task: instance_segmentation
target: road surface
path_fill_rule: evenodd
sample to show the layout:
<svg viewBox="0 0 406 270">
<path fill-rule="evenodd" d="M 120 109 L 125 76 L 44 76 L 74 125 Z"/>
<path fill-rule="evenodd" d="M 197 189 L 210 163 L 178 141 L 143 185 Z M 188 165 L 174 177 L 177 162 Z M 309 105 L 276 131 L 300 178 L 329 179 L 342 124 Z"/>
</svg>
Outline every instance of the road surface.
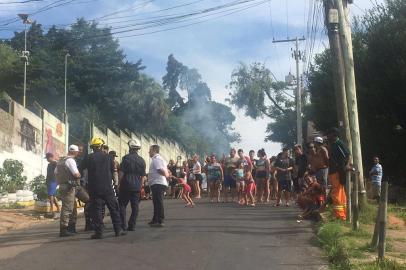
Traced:
<svg viewBox="0 0 406 270">
<path fill-rule="evenodd" d="M 55 223 L 35 226 L 29 229 L 10 232 L 0 237 L 0 270 L 6 270 L 93 269 L 99 270 L 112 269 L 132 269 L 151 270 L 155 269 L 182 270 L 209 270 L 213 269 L 236 270 L 272 269 L 276 270 L 305 269 L 328 269 L 327 262 L 319 248 L 315 247 L 314 233 L 310 222 L 304 221 L 300 223 L 296 222 L 297 209 L 293 207 L 282 207 L 276 208 L 269 205 L 261 205 L 254 208 L 242 207 L 233 203 L 211 204 L 204 199 L 199 201 L 196 208 L 185 208 L 180 200 L 166 200 L 166 228 L 150 228 L 147 224 L 151 217 L 152 209 L 152 201 L 143 201 L 140 208 L 140 214 L 135 232 L 131 232 L 126 236 L 115 238 L 113 234 L 110 218 L 106 217 L 106 227 L 105 240 L 89 240 L 90 234 L 83 232 L 83 218 L 78 225 L 79 234 L 71 238 L 58 238 L 59 224 Z"/>
</svg>

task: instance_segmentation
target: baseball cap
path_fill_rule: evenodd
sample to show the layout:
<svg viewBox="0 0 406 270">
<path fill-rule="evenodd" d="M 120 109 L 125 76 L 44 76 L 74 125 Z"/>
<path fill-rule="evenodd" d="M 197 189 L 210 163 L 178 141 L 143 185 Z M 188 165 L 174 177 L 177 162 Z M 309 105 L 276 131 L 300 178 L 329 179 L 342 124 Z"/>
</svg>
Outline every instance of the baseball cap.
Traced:
<svg viewBox="0 0 406 270">
<path fill-rule="evenodd" d="M 50 152 L 46 153 L 45 159 L 46 159 L 50 158 L 55 156 L 51 153 Z"/>
<path fill-rule="evenodd" d="M 116 151 L 110 151 L 108 154 L 115 157 L 118 157 Z"/>
<path fill-rule="evenodd" d="M 323 138 L 321 137 L 315 137 L 314 140 L 314 142 L 322 144 L 323 142 Z"/>
<path fill-rule="evenodd" d="M 141 148 L 141 143 L 136 139 L 130 139 L 128 142 L 128 146 L 131 148 Z"/>
<path fill-rule="evenodd" d="M 78 152 L 79 150 L 78 146 L 73 144 L 69 146 L 69 151 L 74 152 Z"/>
</svg>

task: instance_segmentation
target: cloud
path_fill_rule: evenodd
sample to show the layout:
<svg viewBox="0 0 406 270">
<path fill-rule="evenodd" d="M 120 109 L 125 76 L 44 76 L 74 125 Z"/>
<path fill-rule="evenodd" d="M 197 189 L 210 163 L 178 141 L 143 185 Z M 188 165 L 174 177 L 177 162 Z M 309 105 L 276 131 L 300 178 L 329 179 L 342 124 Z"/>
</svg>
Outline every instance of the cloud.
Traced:
<svg viewBox="0 0 406 270">
<path fill-rule="evenodd" d="M 291 49 L 294 43 L 272 43 L 273 38 L 278 39 L 307 35 L 307 21 L 310 2 L 320 5 L 321 1 L 299 0 L 271 0 L 265 4 L 245 11 L 176 30 L 163 32 L 152 35 L 124 38 L 120 39 L 120 43 L 129 60 L 135 61 L 142 58 L 147 68 L 146 72 L 160 81 L 165 72 L 166 63 L 168 55 L 173 53 L 178 60 L 190 67 L 197 68 L 212 90 L 212 95 L 215 100 L 223 103 L 229 92 L 225 87 L 229 82 L 232 71 L 237 66 L 239 61 L 250 63 L 256 61 L 265 63 L 279 80 L 283 80 L 285 75 L 290 71 L 295 71 L 294 61 L 291 56 Z M 231 0 L 215 0 L 195 1 L 191 0 L 177 1 L 170 1 L 164 0 L 151 2 L 146 0 L 133 1 L 127 0 L 114 1 L 108 0 L 102 0 L 88 4 L 69 5 L 62 8 L 58 8 L 33 16 L 37 21 L 45 25 L 73 23 L 78 16 L 90 19 L 117 12 L 116 17 L 124 17 L 113 20 L 102 21 L 101 24 L 162 15 L 156 11 L 173 6 L 193 2 L 197 3 L 185 7 L 166 11 L 165 14 L 175 14 L 209 7 L 231 2 Z M 256 150 L 264 147 L 273 154 L 280 150 L 279 144 L 264 143 L 265 131 L 269 119 L 262 119 L 255 121 L 244 116 L 243 112 L 234 111 L 238 119 L 234 126 L 242 136 L 242 141 L 237 147 L 242 147 L 246 151 L 251 148 Z M 319 13 L 320 28 L 317 33 L 315 44 L 315 53 L 321 51 L 328 42 L 322 31 L 322 16 L 320 8 Z M 356 1 L 359 7 L 351 6 L 351 14 L 358 15 L 371 6 L 370 1 Z M 1 19 L 16 15 L 16 8 L 22 8 L 15 5 L 8 5 L 6 10 L 0 12 Z M 24 7 L 29 11 L 37 10 L 40 4 Z M 303 51 L 306 46 L 306 41 L 299 45 Z M 11 27 L 22 27 L 19 22 Z M 4 36 L 5 32 L 0 32 L 0 36 Z M 137 16 L 130 19 L 129 15 Z M 138 9 L 144 3 L 149 3 Z"/>
</svg>

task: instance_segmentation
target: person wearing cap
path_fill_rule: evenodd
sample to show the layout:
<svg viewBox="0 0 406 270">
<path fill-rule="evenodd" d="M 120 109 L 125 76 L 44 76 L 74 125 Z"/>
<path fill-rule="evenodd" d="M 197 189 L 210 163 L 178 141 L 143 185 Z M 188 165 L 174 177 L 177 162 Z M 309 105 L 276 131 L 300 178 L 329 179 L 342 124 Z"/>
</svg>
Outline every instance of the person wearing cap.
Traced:
<svg viewBox="0 0 406 270">
<path fill-rule="evenodd" d="M 104 231 L 102 209 L 105 205 L 108 207 L 116 236 L 120 236 L 125 234 L 122 230 L 119 208 L 119 206 L 112 183 L 112 181 L 114 170 L 114 163 L 112 157 L 102 151 L 103 140 L 99 138 L 94 138 L 91 142 L 92 153 L 86 156 L 82 161 L 81 168 L 88 170 L 88 190 L 90 198 L 90 203 L 92 220 L 95 232 L 91 237 L 93 239 L 103 239 L 103 229 Z"/>
<path fill-rule="evenodd" d="M 339 138 L 339 130 L 336 128 L 331 128 L 327 133 L 329 145 L 330 152 L 329 167 L 329 175 L 328 175 L 331 186 L 331 190 L 330 195 L 332 201 L 333 207 L 333 214 L 337 219 L 346 220 L 346 204 L 347 200 L 344 185 L 345 187 L 346 171 L 351 170 L 350 159 L 350 153 L 347 147 Z"/>
<path fill-rule="evenodd" d="M 75 159 L 79 153 L 79 149 L 77 145 L 70 145 L 67 156 L 58 160 L 55 170 L 55 175 L 58 183 L 61 196 L 62 205 L 60 217 L 60 237 L 72 236 L 76 230 L 75 226 L 77 218 L 75 208 L 75 197 L 76 197 L 83 202 L 88 202 L 89 198 L 88 194 L 80 184 L 80 174 Z"/>
<path fill-rule="evenodd" d="M 311 171 L 315 173 L 316 178 L 319 183 L 323 186 L 325 190 L 328 188 L 328 176 L 329 158 L 329 154 L 327 149 L 324 145 L 324 140 L 320 137 L 315 137 L 312 144 L 310 144 L 311 148 L 310 149 L 310 161 Z"/>
<path fill-rule="evenodd" d="M 142 187 L 146 177 L 146 165 L 145 161 L 138 153 L 141 147 L 141 145 L 139 141 L 135 139 L 128 140 L 129 153 L 123 157 L 120 166 L 120 180 L 118 200 L 119 201 L 121 221 L 123 230 L 134 231 L 139 210 L 140 195 Z M 126 210 L 128 203 L 130 203 L 131 209 L 131 215 L 127 224 L 126 215 Z"/>
<path fill-rule="evenodd" d="M 57 200 L 55 196 L 57 187 L 58 183 L 57 185 L 55 174 L 55 170 L 57 165 L 57 161 L 55 159 L 53 154 L 51 153 L 47 153 L 45 158 L 48 162 L 47 169 L 46 181 L 48 198 L 50 205 L 51 216 L 53 217 L 54 215 L 54 204 L 56 207 L 58 213 L 60 209 L 60 208 Z"/>
</svg>

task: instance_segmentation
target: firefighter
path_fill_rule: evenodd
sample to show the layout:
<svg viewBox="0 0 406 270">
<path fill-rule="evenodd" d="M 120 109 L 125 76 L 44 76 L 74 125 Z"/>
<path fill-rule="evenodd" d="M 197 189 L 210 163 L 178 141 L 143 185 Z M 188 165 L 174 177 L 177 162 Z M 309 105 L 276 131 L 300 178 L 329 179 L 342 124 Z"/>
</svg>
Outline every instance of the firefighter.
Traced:
<svg viewBox="0 0 406 270">
<path fill-rule="evenodd" d="M 103 239 L 103 219 L 102 208 L 106 205 L 108 207 L 116 236 L 125 235 L 125 232 L 122 231 L 121 224 L 118 201 L 117 200 L 112 183 L 112 176 L 114 172 L 114 162 L 110 155 L 102 151 L 102 147 L 104 142 L 101 138 L 93 138 L 91 142 L 91 148 L 94 152 L 85 157 L 82 163 L 82 169 L 88 169 L 88 190 L 90 198 L 92 220 L 95 232 L 91 237 L 93 239 Z"/>
<path fill-rule="evenodd" d="M 123 157 L 120 167 L 120 179 L 121 179 L 119 187 L 119 200 L 121 219 L 123 230 L 134 231 L 139 208 L 140 194 L 143 183 L 146 177 L 146 165 L 145 161 L 138 153 L 141 146 L 138 140 L 132 139 L 128 141 L 129 153 Z M 129 202 L 131 206 L 131 215 L 128 221 L 128 226 L 127 228 L 126 215 L 126 208 Z"/>
</svg>

